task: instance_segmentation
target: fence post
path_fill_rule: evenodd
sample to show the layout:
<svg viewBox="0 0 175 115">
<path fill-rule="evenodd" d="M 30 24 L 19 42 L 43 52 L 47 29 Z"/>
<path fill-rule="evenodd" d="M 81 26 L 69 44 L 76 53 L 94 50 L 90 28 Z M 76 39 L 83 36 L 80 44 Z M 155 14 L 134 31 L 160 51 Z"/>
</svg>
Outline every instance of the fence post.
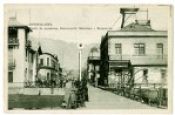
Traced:
<svg viewBox="0 0 175 115">
<path fill-rule="evenodd" d="M 142 100 L 142 94 L 141 87 L 141 83 L 139 89 L 140 90 L 139 99 L 141 102 Z"/>
</svg>

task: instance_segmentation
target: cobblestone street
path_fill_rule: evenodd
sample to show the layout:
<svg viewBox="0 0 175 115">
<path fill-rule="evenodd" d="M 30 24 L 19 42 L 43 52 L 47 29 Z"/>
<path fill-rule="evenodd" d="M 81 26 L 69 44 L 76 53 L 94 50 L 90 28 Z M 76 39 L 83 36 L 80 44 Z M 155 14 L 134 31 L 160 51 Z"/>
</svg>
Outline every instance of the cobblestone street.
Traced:
<svg viewBox="0 0 175 115">
<path fill-rule="evenodd" d="M 143 103 L 132 100 L 125 97 L 120 96 L 107 91 L 101 90 L 103 89 L 96 88 L 92 86 L 89 85 L 88 87 L 89 101 L 90 102 L 86 102 L 85 106 L 87 106 L 79 109 L 157 109 L 159 108 L 148 106 L 150 105 L 143 104 Z"/>
</svg>

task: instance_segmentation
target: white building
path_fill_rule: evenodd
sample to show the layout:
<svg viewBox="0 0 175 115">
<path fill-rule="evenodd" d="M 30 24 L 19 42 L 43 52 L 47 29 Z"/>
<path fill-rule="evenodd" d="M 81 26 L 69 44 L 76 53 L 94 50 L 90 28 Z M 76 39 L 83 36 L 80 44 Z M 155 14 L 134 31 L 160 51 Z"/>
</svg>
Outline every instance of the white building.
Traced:
<svg viewBox="0 0 175 115">
<path fill-rule="evenodd" d="M 60 78 L 59 74 L 60 76 L 60 66 L 57 56 L 50 53 L 41 53 L 43 54 L 39 56 L 39 67 L 38 76 L 39 80 L 41 80 L 43 82 L 47 81 L 48 82 L 53 81 L 57 84 L 54 85 L 58 84 Z"/>
<path fill-rule="evenodd" d="M 151 20 L 135 20 L 131 23 L 125 26 L 125 20 L 127 20 L 127 14 L 131 15 L 135 15 L 138 10 L 137 8 L 124 8 L 120 10 L 122 15 L 123 15 L 121 29 L 114 31 L 108 31 L 104 37 L 102 37 L 101 46 L 101 73 L 100 80 L 102 81 L 101 85 L 108 85 L 112 87 L 117 84 L 117 87 L 125 87 L 129 84 L 166 84 L 167 74 L 167 65 L 168 67 L 167 60 L 168 51 L 167 40 L 168 36 L 166 31 L 153 30 L 151 27 Z"/>
<path fill-rule="evenodd" d="M 33 50 L 31 46 L 31 41 L 27 38 L 29 38 L 29 34 L 32 30 L 27 26 L 19 23 L 19 22 L 16 21 L 16 18 L 10 18 L 8 25 L 8 77 L 9 87 L 24 87 L 27 85 L 32 85 L 35 80 L 37 64 L 37 55 L 36 51 Z"/>
</svg>

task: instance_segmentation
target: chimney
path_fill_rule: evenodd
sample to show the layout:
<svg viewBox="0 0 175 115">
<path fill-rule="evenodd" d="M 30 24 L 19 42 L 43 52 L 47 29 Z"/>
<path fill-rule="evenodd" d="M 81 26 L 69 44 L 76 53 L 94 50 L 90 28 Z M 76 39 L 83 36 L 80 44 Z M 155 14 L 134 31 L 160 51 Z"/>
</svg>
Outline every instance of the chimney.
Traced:
<svg viewBox="0 0 175 115">
<path fill-rule="evenodd" d="M 122 21 L 121 28 L 123 28 L 125 26 L 126 22 L 126 21 L 129 17 L 131 15 L 135 15 L 136 13 L 139 9 L 140 8 L 122 8 L 121 7 L 120 12 L 122 15 Z"/>
</svg>

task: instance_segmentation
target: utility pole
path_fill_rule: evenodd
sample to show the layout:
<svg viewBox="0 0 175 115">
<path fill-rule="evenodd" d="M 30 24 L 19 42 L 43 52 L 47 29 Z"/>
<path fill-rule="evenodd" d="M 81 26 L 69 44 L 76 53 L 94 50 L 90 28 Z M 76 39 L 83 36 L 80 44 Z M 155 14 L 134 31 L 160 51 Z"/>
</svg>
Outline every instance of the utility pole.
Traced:
<svg viewBox="0 0 175 115">
<path fill-rule="evenodd" d="M 81 74 L 81 52 L 82 52 L 80 48 L 79 53 L 79 76 L 80 82 L 82 77 Z"/>
<path fill-rule="evenodd" d="M 79 59 L 79 79 L 81 82 L 82 77 L 81 72 L 81 58 L 83 45 L 84 44 L 80 43 L 78 44 L 79 52 L 79 57 L 78 55 Z"/>
</svg>

